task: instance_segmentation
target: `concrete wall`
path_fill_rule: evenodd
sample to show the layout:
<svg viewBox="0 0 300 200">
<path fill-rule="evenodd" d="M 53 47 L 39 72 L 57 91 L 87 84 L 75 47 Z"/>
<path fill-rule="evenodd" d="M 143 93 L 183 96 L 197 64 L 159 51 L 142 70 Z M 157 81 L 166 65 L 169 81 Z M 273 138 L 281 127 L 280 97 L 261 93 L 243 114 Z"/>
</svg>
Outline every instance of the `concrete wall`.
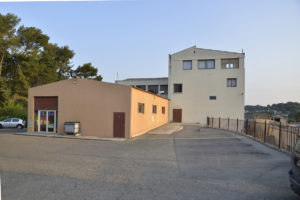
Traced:
<svg viewBox="0 0 300 200">
<path fill-rule="evenodd" d="M 80 121 L 82 135 L 87 136 L 113 137 L 113 112 L 125 112 L 125 137 L 130 138 L 130 109 L 131 87 L 91 80 L 79 79 L 74 79 L 70 80 L 65 80 L 29 89 L 28 102 L 28 125 L 29 123 L 28 132 L 34 132 L 34 96 L 58 96 L 58 133 L 64 133 L 64 122 L 69 121 Z"/>
<path fill-rule="evenodd" d="M 131 137 L 134 137 L 142 134 L 154 128 L 162 125 L 168 122 L 168 100 L 166 99 L 150 93 L 145 92 L 139 89 L 133 88 L 131 88 L 131 118 L 130 122 L 131 126 L 130 133 L 131 131 Z M 139 113 L 138 110 L 138 103 L 144 103 L 145 107 L 144 113 Z M 152 113 L 152 105 L 157 105 L 157 113 L 155 114 Z M 165 108 L 165 114 L 162 114 L 162 106 L 166 107 Z"/>
<path fill-rule="evenodd" d="M 223 51 L 210 50 L 197 48 L 195 46 L 169 56 L 169 78 L 168 82 L 169 88 L 169 99 L 171 99 L 169 106 L 169 118 L 172 122 L 172 108 L 182 108 L 182 121 L 186 123 L 200 123 L 205 124 L 207 116 L 238 119 L 244 119 L 244 102 L 245 80 L 244 58 L 244 54 L 240 53 L 235 53 Z M 221 69 L 221 59 L 225 58 L 239 58 L 239 69 Z M 203 59 L 215 59 L 215 69 L 198 69 L 198 60 Z M 174 93 L 173 83 L 179 83 L 183 84 L 183 93 Z M 183 60 L 192 60 L 192 70 L 183 70 Z M 227 78 L 237 78 L 237 87 L 227 87 Z M 218 100 L 209 100 L 209 96 L 216 96 Z"/>
</svg>

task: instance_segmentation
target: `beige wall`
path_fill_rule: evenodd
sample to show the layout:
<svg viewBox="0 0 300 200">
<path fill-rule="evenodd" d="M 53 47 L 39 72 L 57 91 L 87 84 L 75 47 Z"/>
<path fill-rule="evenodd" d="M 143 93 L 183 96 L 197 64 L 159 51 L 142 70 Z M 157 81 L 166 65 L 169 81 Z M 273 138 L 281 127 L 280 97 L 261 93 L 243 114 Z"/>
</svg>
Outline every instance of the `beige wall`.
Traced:
<svg viewBox="0 0 300 200">
<path fill-rule="evenodd" d="M 154 128 L 164 124 L 168 122 L 168 100 L 166 99 L 150 93 L 147 93 L 141 90 L 132 87 L 131 92 L 131 121 L 130 119 L 131 127 L 131 137 L 134 137 L 142 134 Z M 138 103 L 144 103 L 145 107 L 144 113 L 138 113 Z M 152 113 L 152 105 L 157 105 L 157 113 L 155 114 Z M 166 107 L 165 108 L 165 114 L 162 114 L 162 106 Z"/>
<path fill-rule="evenodd" d="M 28 104 L 28 124 L 32 126 L 27 128 L 29 132 L 34 131 L 34 96 L 58 96 L 58 133 L 64 133 L 64 122 L 69 121 L 80 121 L 82 135 L 87 136 L 113 137 L 113 112 L 125 112 L 125 137 L 130 138 L 130 109 L 131 87 L 91 80 L 79 79 L 65 80 L 29 89 Z"/>
<path fill-rule="evenodd" d="M 213 117 L 230 118 L 236 119 L 234 118 L 244 119 L 244 102 L 245 82 L 244 53 L 235 53 L 223 51 L 210 50 L 197 48 L 195 46 L 169 56 L 169 99 L 171 99 L 169 107 L 169 119 L 171 122 L 173 118 L 172 113 L 173 108 L 182 108 L 182 121 L 186 123 L 200 123 L 205 124 L 207 116 Z M 221 69 L 221 59 L 225 58 L 239 58 L 239 69 Z M 198 69 L 198 59 L 215 59 L 215 69 Z M 173 83 L 179 83 L 183 84 L 183 93 L 174 93 Z M 183 70 L 183 60 L 192 60 L 192 70 Z M 237 78 L 237 87 L 227 87 L 227 78 Z M 209 96 L 216 96 L 218 100 L 209 100 Z"/>
</svg>

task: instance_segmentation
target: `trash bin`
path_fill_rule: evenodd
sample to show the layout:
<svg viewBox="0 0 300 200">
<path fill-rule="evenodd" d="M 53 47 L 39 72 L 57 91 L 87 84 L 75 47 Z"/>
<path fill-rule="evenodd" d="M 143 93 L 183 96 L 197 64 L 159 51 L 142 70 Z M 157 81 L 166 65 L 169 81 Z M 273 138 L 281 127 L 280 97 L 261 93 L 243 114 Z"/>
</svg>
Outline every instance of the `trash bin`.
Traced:
<svg viewBox="0 0 300 200">
<path fill-rule="evenodd" d="M 75 134 L 80 133 L 80 122 L 66 122 L 64 123 L 65 133 L 70 134 L 77 135 Z"/>
</svg>

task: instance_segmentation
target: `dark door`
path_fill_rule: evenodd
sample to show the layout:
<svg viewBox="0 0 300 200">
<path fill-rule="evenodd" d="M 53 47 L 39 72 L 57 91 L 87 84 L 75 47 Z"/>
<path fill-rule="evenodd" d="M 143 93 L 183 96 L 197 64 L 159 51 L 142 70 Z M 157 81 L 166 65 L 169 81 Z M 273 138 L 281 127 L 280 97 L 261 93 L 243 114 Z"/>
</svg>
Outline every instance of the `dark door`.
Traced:
<svg viewBox="0 0 300 200">
<path fill-rule="evenodd" d="M 182 109 L 173 109 L 173 122 L 182 122 Z"/>
<path fill-rule="evenodd" d="M 125 113 L 123 112 L 114 112 L 113 123 L 113 136 L 116 137 L 124 138 L 125 136 Z"/>
</svg>

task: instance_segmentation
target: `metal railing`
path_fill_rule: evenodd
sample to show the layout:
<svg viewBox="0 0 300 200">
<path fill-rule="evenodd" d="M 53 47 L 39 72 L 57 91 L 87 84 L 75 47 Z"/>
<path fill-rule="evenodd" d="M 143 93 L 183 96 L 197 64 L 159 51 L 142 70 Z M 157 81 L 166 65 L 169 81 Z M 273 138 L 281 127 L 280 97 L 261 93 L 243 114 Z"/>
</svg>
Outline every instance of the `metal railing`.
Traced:
<svg viewBox="0 0 300 200">
<path fill-rule="evenodd" d="M 252 137 L 255 139 L 273 146 L 283 150 L 291 152 L 293 147 L 297 141 L 300 135 L 300 128 L 285 124 L 284 125 L 280 122 L 273 122 L 265 120 L 266 121 L 258 120 L 260 121 L 254 120 L 241 120 L 237 119 L 223 118 L 207 117 L 207 126 L 209 127 L 227 130 L 238 133 L 247 135 Z"/>
</svg>

